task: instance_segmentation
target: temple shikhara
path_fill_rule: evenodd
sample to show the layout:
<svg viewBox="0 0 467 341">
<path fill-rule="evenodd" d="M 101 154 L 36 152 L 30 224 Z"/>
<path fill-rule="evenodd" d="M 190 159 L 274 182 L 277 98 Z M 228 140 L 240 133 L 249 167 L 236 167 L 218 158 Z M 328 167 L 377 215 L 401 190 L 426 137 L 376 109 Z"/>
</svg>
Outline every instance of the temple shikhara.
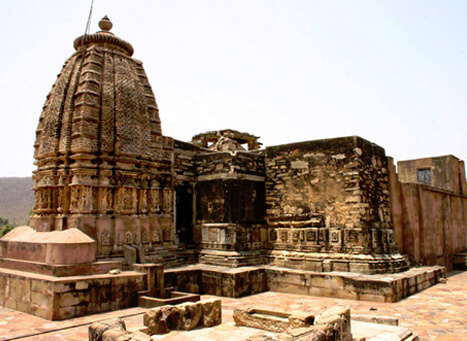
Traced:
<svg viewBox="0 0 467 341">
<path fill-rule="evenodd" d="M 190 297 L 202 294 L 237 297 L 263 292 L 267 290 L 385 302 L 394 302 L 437 283 L 454 264 L 466 246 L 467 193 L 464 163 L 452 155 L 400 162 L 397 173 L 392 160 L 382 147 L 357 136 L 295 142 L 283 145 L 262 147 L 258 136 L 230 129 L 198 133 L 189 143 L 163 135 L 157 102 L 142 62 L 133 58 L 133 45 L 111 33 L 112 24 L 106 16 L 99 24 L 102 31 L 76 38 L 74 44 L 75 52 L 65 63 L 46 100 L 36 131 L 34 180 L 35 204 L 29 225 L 15 229 L 0 240 L 0 305 L 56 320 L 147 304 L 142 297 L 168 299 L 177 291 Z M 415 263 L 426 267 L 411 268 Z"/>
</svg>

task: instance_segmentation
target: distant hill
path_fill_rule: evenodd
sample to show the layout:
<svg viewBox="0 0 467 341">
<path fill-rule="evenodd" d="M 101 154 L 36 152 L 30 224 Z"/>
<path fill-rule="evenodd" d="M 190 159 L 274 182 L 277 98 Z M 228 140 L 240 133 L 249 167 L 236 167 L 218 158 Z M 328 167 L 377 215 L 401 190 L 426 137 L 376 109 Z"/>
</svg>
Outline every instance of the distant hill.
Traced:
<svg viewBox="0 0 467 341">
<path fill-rule="evenodd" d="M 31 177 L 0 177 L 0 217 L 8 219 L 10 225 L 17 226 L 26 225 L 29 219 L 29 212 L 34 206 L 34 192 L 31 190 L 34 184 L 34 182 Z"/>
</svg>

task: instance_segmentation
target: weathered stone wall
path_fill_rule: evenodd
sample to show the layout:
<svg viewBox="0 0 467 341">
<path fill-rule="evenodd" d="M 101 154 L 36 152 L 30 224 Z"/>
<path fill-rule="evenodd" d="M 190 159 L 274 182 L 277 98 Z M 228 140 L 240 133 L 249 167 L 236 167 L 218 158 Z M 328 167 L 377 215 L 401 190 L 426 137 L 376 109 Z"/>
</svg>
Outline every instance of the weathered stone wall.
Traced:
<svg viewBox="0 0 467 341">
<path fill-rule="evenodd" d="M 256 181 L 230 179 L 224 180 L 220 180 L 205 181 L 197 184 L 197 192 L 198 196 L 197 205 L 197 219 L 199 223 L 260 223 L 264 221 L 264 200 L 265 194 L 264 183 Z"/>
<path fill-rule="evenodd" d="M 190 143 L 185 142 L 177 140 L 174 140 L 174 160 L 173 162 L 174 178 L 176 182 L 187 181 L 189 182 L 196 181 L 196 156 L 202 149 Z"/>
<path fill-rule="evenodd" d="M 256 294 L 267 290 L 267 281 L 265 269 L 253 267 L 249 268 L 245 268 L 230 270 L 230 271 L 213 268 L 211 271 L 209 268 L 186 270 L 187 269 L 167 269 L 164 274 L 165 276 L 164 280 L 167 286 L 171 286 L 176 290 L 186 292 L 229 297 L 241 297 Z"/>
<path fill-rule="evenodd" d="M 400 253 L 408 254 L 414 263 L 422 263 L 428 265 L 445 265 L 449 271 L 453 268 L 452 261 L 454 254 L 467 248 L 467 196 L 457 194 L 425 185 L 413 183 L 400 183 L 390 158 L 391 186 L 392 216 L 395 227 L 395 237 Z"/>
<path fill-rule="evenodd" d="M 389 199 L 387 165 L 384 149 L 358 137 L 341 138 L 312 141 L 269 147 L 265 150 L 266 162 L 266 192 L 267 218 L 269 225 L 274 229 L 270 231 L 270 240 L 275 249 L 279 248 L 329 252 L 374 253 L 389 253 L 394 251 Z"/>
</svg>

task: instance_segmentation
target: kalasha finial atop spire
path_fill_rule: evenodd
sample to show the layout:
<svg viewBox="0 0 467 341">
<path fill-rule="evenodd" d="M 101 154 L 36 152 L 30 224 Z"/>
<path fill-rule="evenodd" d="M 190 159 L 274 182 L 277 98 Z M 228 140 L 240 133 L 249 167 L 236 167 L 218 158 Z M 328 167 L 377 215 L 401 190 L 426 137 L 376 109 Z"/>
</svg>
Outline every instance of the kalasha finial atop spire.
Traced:
<svg viewBox="0 0 467 341">
<path fill-rule="evenodd" d="M 106 14 L 99 22 L 99 26 L 101 30 L 93 34 L 86 34 L 75 39 L 74 46 L 77 51 L 83 48 L 86 49 L 90 46 L 96 44 L 105 45 L 105 43 L 108 48 L 112 45 L 122 49 L 127 52 L 130 57 L 133 53 L 133 48 L 130 43 L 127 42 L 120 38 L 116 37 L 113 33 L 109 32 L 113 26 Z"/>
<path fill-rule="evenodd" d="M 99 22 L 99 27 L 100 27 L 102 31 L 106 32 L 110 31 L 113 26 L 112 22 L 111 22 L 107 16 L 106 14 Z"/>
</svg>

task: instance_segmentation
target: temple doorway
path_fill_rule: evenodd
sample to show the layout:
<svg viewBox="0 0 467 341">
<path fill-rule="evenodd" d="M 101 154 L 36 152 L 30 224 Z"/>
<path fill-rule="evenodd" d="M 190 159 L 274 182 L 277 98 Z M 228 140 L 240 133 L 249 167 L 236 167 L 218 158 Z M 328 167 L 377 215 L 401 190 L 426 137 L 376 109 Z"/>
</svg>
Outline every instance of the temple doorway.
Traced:
<svg viewBox="0 0 467 341">
<path fill-rule="evenodd" d="M 176 230 L 179 237 L 179 241 L 185 245 L 185 246 L 189 246 L 193 244 L 193 187 L 188 183 L 182 183 L 176 187 Z"/>
</svg>

